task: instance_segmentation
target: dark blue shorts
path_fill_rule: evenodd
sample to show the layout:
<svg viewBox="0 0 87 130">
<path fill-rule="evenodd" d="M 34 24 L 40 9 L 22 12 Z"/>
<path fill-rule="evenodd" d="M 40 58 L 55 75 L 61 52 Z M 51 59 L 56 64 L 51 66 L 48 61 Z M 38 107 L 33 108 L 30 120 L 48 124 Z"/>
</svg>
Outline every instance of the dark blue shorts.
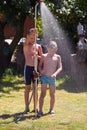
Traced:
<svg viewBox="0 0 87 130">
<path fill-rule="evenodd" d="M 24 72 L 25 84 L 27 85 L 31 85 L 31 82 L 35 83 L 34 82 L 34 74 L 33 76 L 34 67 L 30 66 L 26 66 L 26 64 L 24 68 Z"/>
</svg>

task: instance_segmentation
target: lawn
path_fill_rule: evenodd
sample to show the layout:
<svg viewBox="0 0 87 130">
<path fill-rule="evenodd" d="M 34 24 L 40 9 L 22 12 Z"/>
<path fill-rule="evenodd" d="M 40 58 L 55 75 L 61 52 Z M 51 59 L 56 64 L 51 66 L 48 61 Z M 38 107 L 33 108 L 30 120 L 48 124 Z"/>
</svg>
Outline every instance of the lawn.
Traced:
<svg viewBox="0 0 87 130">
<path fill-rule="evenodd" d="M 36 118 L 34 113 L 31 113 L 31 112 L 24 116 L 17 122 L 17 118 L 18 120 L 20 116 L 24 109 L 24 81 L 23 77 L 13 76 L 14 75 L 11 76 L 7 75 L 9 76 L 4 76 L 2 80 L 0 80 L 0 130 L 87 130 L 87 93 L 84 88 L 84 91 L 79 91 L 79 87 L 77 86 L 76 85 L 73 80 L 66 75 L 64 75 L 57 79 L 56 95 L 56 100 L 54 109 L 55 111 L 55 115 L 51 115 L 47 114 L 47 113 L 49 109 L 49 89 L 47 89 L 47 93 L 44 104 L 44 116 L 43 116 L 40 118 Z M 32 112 L 33 106 L 33 101 L 31 101 L 30 108 L 30 109 Z M 39 83 L 38 90 L 39 95 L 40 93 L 40 85 Z"/>
</svg>

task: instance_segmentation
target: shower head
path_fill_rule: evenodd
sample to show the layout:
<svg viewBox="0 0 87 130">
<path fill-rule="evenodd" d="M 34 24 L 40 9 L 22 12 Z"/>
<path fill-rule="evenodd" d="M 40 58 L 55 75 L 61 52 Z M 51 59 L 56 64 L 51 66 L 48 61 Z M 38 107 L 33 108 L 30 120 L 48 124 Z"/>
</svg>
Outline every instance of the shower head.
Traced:
<svg viewBox="0 0 87 130">
<path fill-rule="evenodd" d="M 43 2 L 45 0 L 39 0 L 39 2 Z"/>
</svg>

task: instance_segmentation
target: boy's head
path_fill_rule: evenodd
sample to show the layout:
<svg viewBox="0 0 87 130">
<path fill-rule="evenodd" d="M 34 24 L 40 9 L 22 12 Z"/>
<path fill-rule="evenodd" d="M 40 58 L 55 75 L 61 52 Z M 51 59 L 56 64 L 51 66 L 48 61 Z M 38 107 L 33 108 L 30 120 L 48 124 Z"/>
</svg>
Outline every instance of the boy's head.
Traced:
<svg viewBox="0 0 87 130">
<path fill-rule="evenodd" d="M 37 28 L 32 28 L 28 31 L 27 36 L 28 43 L 34 44 L 35 42 L 35 38 L 39 37 L 38 36 L 38 32 Z"/>
<path fill-rule="evenodd" d="M 55 41 L 50 41 L 47 47 L 48 53 L 54 54 L 57 50 L 58 49 L 57 44 Z"/>
<path fill-rule="evenodd" d="M 57 43 L 54 41 L 50 41 L 47 47 L 47 48 L 56 49 L 57 49 Z"/>
<path fill-rule="evenodd" d="M 29 29 L 27 34 L 29 35 L 36 34 L 34 35 L 38 34 L 38 32 L 37 28 L 32 28 L 30 29 Z"/>
</svg>

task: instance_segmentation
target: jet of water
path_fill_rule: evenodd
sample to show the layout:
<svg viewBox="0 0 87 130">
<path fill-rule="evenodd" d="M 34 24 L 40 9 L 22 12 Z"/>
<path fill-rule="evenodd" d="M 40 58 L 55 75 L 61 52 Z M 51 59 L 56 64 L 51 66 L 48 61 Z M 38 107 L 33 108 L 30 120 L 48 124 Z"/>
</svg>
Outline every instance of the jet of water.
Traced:
<svg viewBox="0 0 87 130">
<path fill-rule="evenodd" d="M 69 72 L 72 77 L 73 77 L 76 82 L 77 82 L 76 77 L 78 77 L 77 65 L 74 58 L 71 55 L 72 51 L 71 53 L 72 49 L 71 51 L 71 42 L 69 38 L 63 30 L 58 21 L 55 17 L 51 12 L 47 6 L 46 6 L 44 2 L 42 2 L 40 3 L 41 11 L 42 24 L 43 32 L 43 46 L 47 46 L 45 45 L 49 44 L 49 40 L 53 40 L 56 41 L 56 42 L 58 46 L 58 54 L 59 52 L 62 58 L 63 67 L 63 71 L 64 69 L 68 72 Z"/>
<path fill-rule="evenodd" d="M 45 4 L 45 3 L 42 2 L 41 5 L 41 14 L 42 20 L 43 34 L 43 38 L 44 38 L 46 42 L 49 41 L 50 38 L 51 40 L 57 38 L 59 38 L 59 26 L 57 24 L 56 20 L 53 15 Z"/>
<path fill-rule="evenodd" d="M 66 39 L 64 34 L 63 33 L 62 29 L 55 17 L 51 12 L 47 6 L 46 6 L 44 2 L 42 2 L 41 5 L 41 15 L 42 21 L 43 33 L 43 37 L 44 45 L 47 46 L 45 45 L 49 44 L 49 40 L 53 40 L 57 42 L 58 47 L 59 51 L 61 54 L 63 59 L 65 59 L 62 61 L 65 61 L 66 58 L 66 63 L 70 63 L 69 62 L 69 61 L 67 62 L 67 59 L 70 60 L 70 51 L 67 43 L 68 43 Z M 69 65 L 67 65 L 68 67 L 69 70 Z"/>
</svg>

